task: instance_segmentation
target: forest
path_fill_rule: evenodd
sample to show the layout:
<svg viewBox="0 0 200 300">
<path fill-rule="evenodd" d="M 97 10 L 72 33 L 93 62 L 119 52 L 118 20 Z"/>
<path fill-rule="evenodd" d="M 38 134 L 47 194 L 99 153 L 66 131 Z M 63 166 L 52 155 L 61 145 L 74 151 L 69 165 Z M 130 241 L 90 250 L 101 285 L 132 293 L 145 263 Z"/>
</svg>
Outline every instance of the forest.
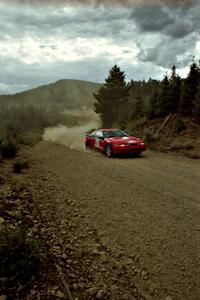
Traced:
<svg viewBox="0 0 200 300">
<path fill-rule="evenodd" d="M 119 66 L 114 65 L 104 83 L 96 94 L 94 94 L 96 101 L 94 105 L 94 111 L 100 115 L 102 122 L 102 126 L 109 127 L 116 126 L 124 128 L 130 123 L 143 117 L 145 117 L 150 120 L 160 117 L 164 117 L 170 114 L 180 114 L 184 116 L 190 116 L 199 122 L 200 118 L 200 65 L 193 61 L 189 68 L 189 72 L 186 78 L 181 78 L 177 73 L 175 64 L 172 67 L 170 75 L 166 74 L 162 80 L 149 79 L 148 81 L 136 81 L 132 80 L 126 84 L 125 77 L 125 72 L 120 70 Z"/>
</svg>

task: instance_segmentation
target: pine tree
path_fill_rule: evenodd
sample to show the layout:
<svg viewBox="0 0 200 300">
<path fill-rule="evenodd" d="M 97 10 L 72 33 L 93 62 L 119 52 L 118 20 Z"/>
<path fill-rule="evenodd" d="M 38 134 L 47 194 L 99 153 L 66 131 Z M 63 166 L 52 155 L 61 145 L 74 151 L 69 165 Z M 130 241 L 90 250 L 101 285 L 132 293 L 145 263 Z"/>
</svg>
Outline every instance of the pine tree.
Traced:
<svg viewBox="0 0 200 300">
<path fill-rule="evenodd" d="M 182 83 L 181 79 L 176 73 L 176 67 L 175 64 L 172 68 L 172 72 L 170 77 L 168 78 L 167 74 L 163 80 L 161 84 L 160 104 L 160 116 L 164 116 L 171 113 L 175 113 L 178 111 L 178 107 L 180 102 L 181 92 Z"/>
<path fill-rule="evenodd" d="M 193 115 L 196 119 L 200 121 L 200 82 L 199 80 L 197 91 L 195 98 L 195 102 L 194 106 Z"/>
<path fill-rule="evenodd" d="M 132 112 L 132 117 L 135 119 L 142 118 L 140 117 L 144 116 L 144 100 L 141 96 L 137 96 L 135 100 L 133 114 Z"/>
<path fill-rule="evenodd" d="M 109 72 L 109 74 L 105 81 L 104 85 L 100 89 L 97 94 L 93 94 L 97 101 L 94 105 L 95 112 L 99 114 L 102 122 L 102 127 L 111 127 L 115 123 L 122 125 L 124 118 L 124 109 L 128 102 L 129 95 L 129 91 L 130 87 L 126 84 L 125 79 L 125 73 L 121 71 L 117 65 L 114 65 L 112 69 Z"/>
<path fill-rule="evenodd" d="M 198 82 L 200 77 L 200 72 L 195 62 L 194 61 L 190 67 L 190 71 L 188 75 L 183 84 L 183 86 L 181 98 L 179 108 L 179 112 L 187 115 L 191 115 L 194 108 L 195 98 L 195 97 L 197 93 Z"/>
<path fill-rule="evenodd" d="M 172 69 L 170 80 L 173 81 L 175 80 L 173 79 L 175 79 L 177 75 L 176 74 L 176 66 L 174 65 L 173 64 Z"/>
<path fill-rule="evenodd" d="M 179 105 L 181 97 L 182 84 L 182 80 L 181 79 L 176 73 L 176 67 L 177 66 L 173 65 L 171 75 L 169 81 L 170 85 L 169 88 L 169 94 L 171 98 L 171 103 L 169 103 L 169 105 L 168 109 L 169 113 L 176 113 L 178 110 Z"/>
<path fill-rule="evenodd" d="M 170 113 L 168 112 L 171 112 L 171 108 L 172 98 L 170 92 L 170 83 L 167 75 L 166 75 L 163 80 L 161 84 L 160 104 L 160 113 L 158 113 L 162 116 L 164 116 Z"/>
<path fill-rule="evenodd" d="M 150 98 L 148 102 L 146 111 L 146 115 L 148 119 L 153 119 L 159 116 L 160 112 L 160 95 L 158 91 L 156 89 L 153 94 Z"/>
</svg>

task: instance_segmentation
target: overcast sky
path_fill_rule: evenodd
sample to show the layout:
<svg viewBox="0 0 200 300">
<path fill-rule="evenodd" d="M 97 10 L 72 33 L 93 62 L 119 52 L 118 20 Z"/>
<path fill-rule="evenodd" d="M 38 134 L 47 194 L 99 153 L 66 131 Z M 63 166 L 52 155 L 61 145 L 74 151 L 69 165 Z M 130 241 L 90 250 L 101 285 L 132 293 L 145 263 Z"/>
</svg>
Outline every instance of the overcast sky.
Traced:
<svg viewBox="0 0 200 300">
<path fill-rule="evenodd" d="M 182 76 L 186 76 L 193 55 L 200 60 L 200 1 L 173 1 L 157 0 L 144 1 L 140 0 L 114 1 L 69 1 L 65 0 L 55 1 L 51 0 L 41 1 L 21 0 L 23 1 L 0 0 L 0 93 L 13 93 L 62 79 L 78 79 L 99 82 L 103 82 L 110 68 L 116 63 L 126 74 L 126 80 L 135 79 L 162 78 L 165 73 L 170 71 L 171 65 L 176 64 L 178 73 Z"/>
</svg>

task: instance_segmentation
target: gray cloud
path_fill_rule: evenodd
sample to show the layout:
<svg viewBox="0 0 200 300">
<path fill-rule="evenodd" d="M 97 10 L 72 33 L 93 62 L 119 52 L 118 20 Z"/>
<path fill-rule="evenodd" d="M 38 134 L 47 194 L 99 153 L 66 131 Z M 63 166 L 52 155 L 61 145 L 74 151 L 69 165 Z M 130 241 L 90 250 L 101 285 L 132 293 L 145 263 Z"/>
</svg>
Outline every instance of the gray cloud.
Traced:
<svg viewBox="0 0 200 300">
<path fill-rule="evenodd" d="M 174 38 L 182 38 L 188 35 L 192 32 L 193 32 L 193 27 L 191 23 L 187 22 L 188 21 L 182 22 L 181 21 L 171 25 L 170 25 L 166 31 L 166 33 L 170 36 Z"/>
<path fill-rule="evenodd" d="M 174 39 L 165 38 L 161 39 L 160 43 L 154 47 L 153 48 L 141 49 L 139 56 L 140 60 L 143 61 L 148 62 L 152 62 L 156 63 L 157 66 L 161 66 L 165 68 L 171 68 L 171 66 L 175 63 L 178 68 L 182 68 L 186 66 L 191 62 L 191 58 L 194 53 L 193 51 L 195 47 L 197 39 L 197 35 L 196 37 L 194 33 L 192 35 L 183 39 L 179 39 L 175 41 L 174 40 Z"/>
<path fill-rule="evenodd" d="M 54 5 L 59 3 L 60 4 L 68 4 L 72 5 L 77 4 L 85 5 L 83 4 L 104 5 L 123 5 L 121 6 L 128 5 L 128 6 L 135 5 L 160 5 L 160 4 L 176 6 L 179 5 L 193 5 L 199 1 L 197 0 L 176 0 L 176 2 L 173 0 L 148 0 L 148 2 L 145 0 L 83 0 L 33 0 L 9 0 L 10 3 L 25 4 L 34 4 L 32 5 L 41 4 L 50 4 Z M 5 3 L 7 3 L 7 0 L 0 0 L 0 2 Z"/>
<path fill-rule="evenodd" d="M 152 35 L 152 41 L 154 36 L 157 35 L 158 42 L 147 47 L 143 47 L 141 41 L 140 46 L 139 60 L 147 62 L 153 62 L 160 66 L 167 68 L 175 64 L 180 68 L 187 66 L 191 61 L 191 57 L 195 54 L 194 51 L 197 43 L 200 39 L 200 5 L 197 1 L 185 2 L 184 1 L 179 5 L 166 4 L 165 6 L 163 1 L 159 6 L 149 6 L 146 8 L 138 7 L 133 10 L 132 16 L 135 20 L 141 33 L 145 36 L 145 34 Z"/>
<path fill-rule="evenodd" d="M 143 6 L 138 6 L 134 8 L 132 13 L 132 17 L 136 22 L 142 33 L 143 32 L 159 32 L 174 38 L 182 38 L 193 32 L 199 32 L 200 14 L 200 4 L 196 1 L 185 1 L 177 2 L 173 4 L 169 2 L 166 5 L 165 1 L 160 1 L 160 5 L 149 5 L 145 7 Z"/>
<path fill-rule="evenodd" d="M 163 9 L 163 7 L 159 6 L 156 7 L 151 5 L 152 6 L 143 7 L 141 6 L 134 9 L 132 15 L 133 19 L 136 21 L 139 26 L 141 31 L 151 32 L 157 31 L 161 31 L 171 24 L 172 23 L 173 25 L 174 21 L 173 19 L 170 15 L 169 12 Z"/>
<path fill-rule="evenodd" d="M 64 7 L 54 6 L 48 6 L 48 10 L 45 6 L 35 7 L 25 6 L 22 11 L 16 4 L 12 9 L 8 10 L 9 9 L 5 6 L 1 8 L 0 31 L 0 35 L 1 39 L 6 39 L 8 35 L 16 38 L 25 36 L 27 34 L 34 36 L 43 36 L 45 37 L 59 35 L 62 31 L 62 35 L 68 37 L 80 36 L 79 37 L 111 36 L 124 30 L 124 26 L 120 26 L 121 22 L 128 20 L 130 13 L 129 11 L 123 9 L 119 10 L 108 9 L 103 7 L 96 9 L 92 6 L 85 7 L 77 7 L 76 10 L 68 14 L 64 11 Z"/>
</svg>

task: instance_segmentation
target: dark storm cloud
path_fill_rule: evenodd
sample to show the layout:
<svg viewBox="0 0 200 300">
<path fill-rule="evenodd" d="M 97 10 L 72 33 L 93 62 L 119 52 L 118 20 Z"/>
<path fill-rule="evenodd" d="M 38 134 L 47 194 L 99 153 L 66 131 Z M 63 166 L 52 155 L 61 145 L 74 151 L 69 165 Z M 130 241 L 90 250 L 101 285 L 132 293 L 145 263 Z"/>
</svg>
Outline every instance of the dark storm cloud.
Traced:
<svg viewBox="0 0 200 300">
<path fill-rule="evenodd" d="M 138 7 L 133 10 L 132 16 L 133 18 L 139 26 L 142 32 L 143 31 L 151 32 L 157 31 L 161 31 L 174 22 L 173 18 L 170 16 L 169 12 L 168 12 L 161 7 L 160 6 L 156 7 L 151 5 L 152 6 L 142 7 Z"/>
<path fill-rule="evenodd" d="M 60 30 L 65 30 L 67 36 L 76 34 L 82 36 L 115 36 L 115 34 L 125 29 L 121 24 L 130 24 L 135 21 L 141 33 L 150 32 L 159 32 L 175 38 L 181 38 L 189 34 L 194 31 L 198 31 L 200 22 L 200 6 L 197 6 L 196 1 L 176 1 L 176 3 L 169 1 L 148 1 L 148 5 L 144 5 L 145 1 L 114 1 L 115 4 L 132 4 L 132 15 L 123 10 L 113 11 L 101 6 L 94 11 L 94 6 L 88 7 L 84 11 L 80 8 L 68 15 L 64 12 L 59 5 L 55 6 L 48 6 L 48 10 L 44 5 L 36 5 L 38 3 L 57 3 L 61 2 L 66 3 L 74 3 L 74 1 L 38 1 L 37 0 L 31 1 L 13 1 L 13 3 L 35 3 L 35 10 L 28 6 L 21 8 L 15 6 L 8 10 L 7 6 L 3 8 L 0 21 L 1 37 L 6 37 L 6 33 L 17 36 L 25 34 L 31 30 L 32 35 L 39 30 L 41 35 L 44 31 L 44 35 L 52 34 Z M 112 3 L 109 1 L 95 1 L 97 4 Z M 75 2 L 83 4 L 94 1 L 75 1 Z"/>
<path fill-rule="evenodd" d="M 160 1 L 160 4 L 156 5 L 138 6 L 133 9 L 132 17 L 136 22 L 142 33 L 143 32 L 158 32 L 170 36 L 174 38 L 182 38 L 193 32 L 200 32 L 199 23 L 200 25 L 200 3 L 197 1 L 181 1 L 171 2 Z"/>
<path fill-rule="evenodd" d="M 22 9 L 15 5 L 12 9 L 9 9 L 5 6 L 1 8 L 0 28 L 0 36 L 2 39 L 6 39 L 8 35 L 15 37 L 19 37 L 28 34 L 32 36 L 38 35 L 43 36 L 54 36 L 54 34 L 59 34 L 62 30 L 62 34 L 68 37 L 72 36 L 73 37 L 77 36 L 86 37 L 104 36 L 104 37 L 118 33 L 123 30 L 122 26 L 119 26 L 120 22 L 128 20 L 130 13 L 124 10 L 120 10 L 114 11 L 110 9 L 109 10 L 103 7 L 96 9 L 90 6 L 86 8 L 79 7 L 68 15 L 63 9 L 65 7 L 53 6 L 49 6 L 47 10 L 46 7 L 42 6 L 36 8 L 27 6 Z"/>
<path fill-rule="evenodd" d="M 135 21 L 139 29 L 141 34 L 145 36 L 145 34 L 153 36 L 157 35 L 159 42 L 148 47 L 144 48 L 141 42 L 140 47 L 139 60 L 147 62 L 153 62 L 160 66 L 167 68 L 174 64 L 180 67 L 183 67 L 187 65 L 191 62 L 191 56 L 193 55 L 196 44 L 200 39 L 200 3 L 197 1 L 191 1 L 171 2 L 160 1 L 159 5 L 138 6 L 133 8 L 132 17 Z"/>
<path fill-rule="evenodd" d="M 178 22 L 172 25 L 170 25 L 166 31 L 167 34 L 172 37 L 176 39 L 177 38 L 182 38 L 188 35 L 193 32 L 193 25 L 189 22 L 186 21 L 184 22 L 180 20 L 180 22 Z"/>
</svg>

